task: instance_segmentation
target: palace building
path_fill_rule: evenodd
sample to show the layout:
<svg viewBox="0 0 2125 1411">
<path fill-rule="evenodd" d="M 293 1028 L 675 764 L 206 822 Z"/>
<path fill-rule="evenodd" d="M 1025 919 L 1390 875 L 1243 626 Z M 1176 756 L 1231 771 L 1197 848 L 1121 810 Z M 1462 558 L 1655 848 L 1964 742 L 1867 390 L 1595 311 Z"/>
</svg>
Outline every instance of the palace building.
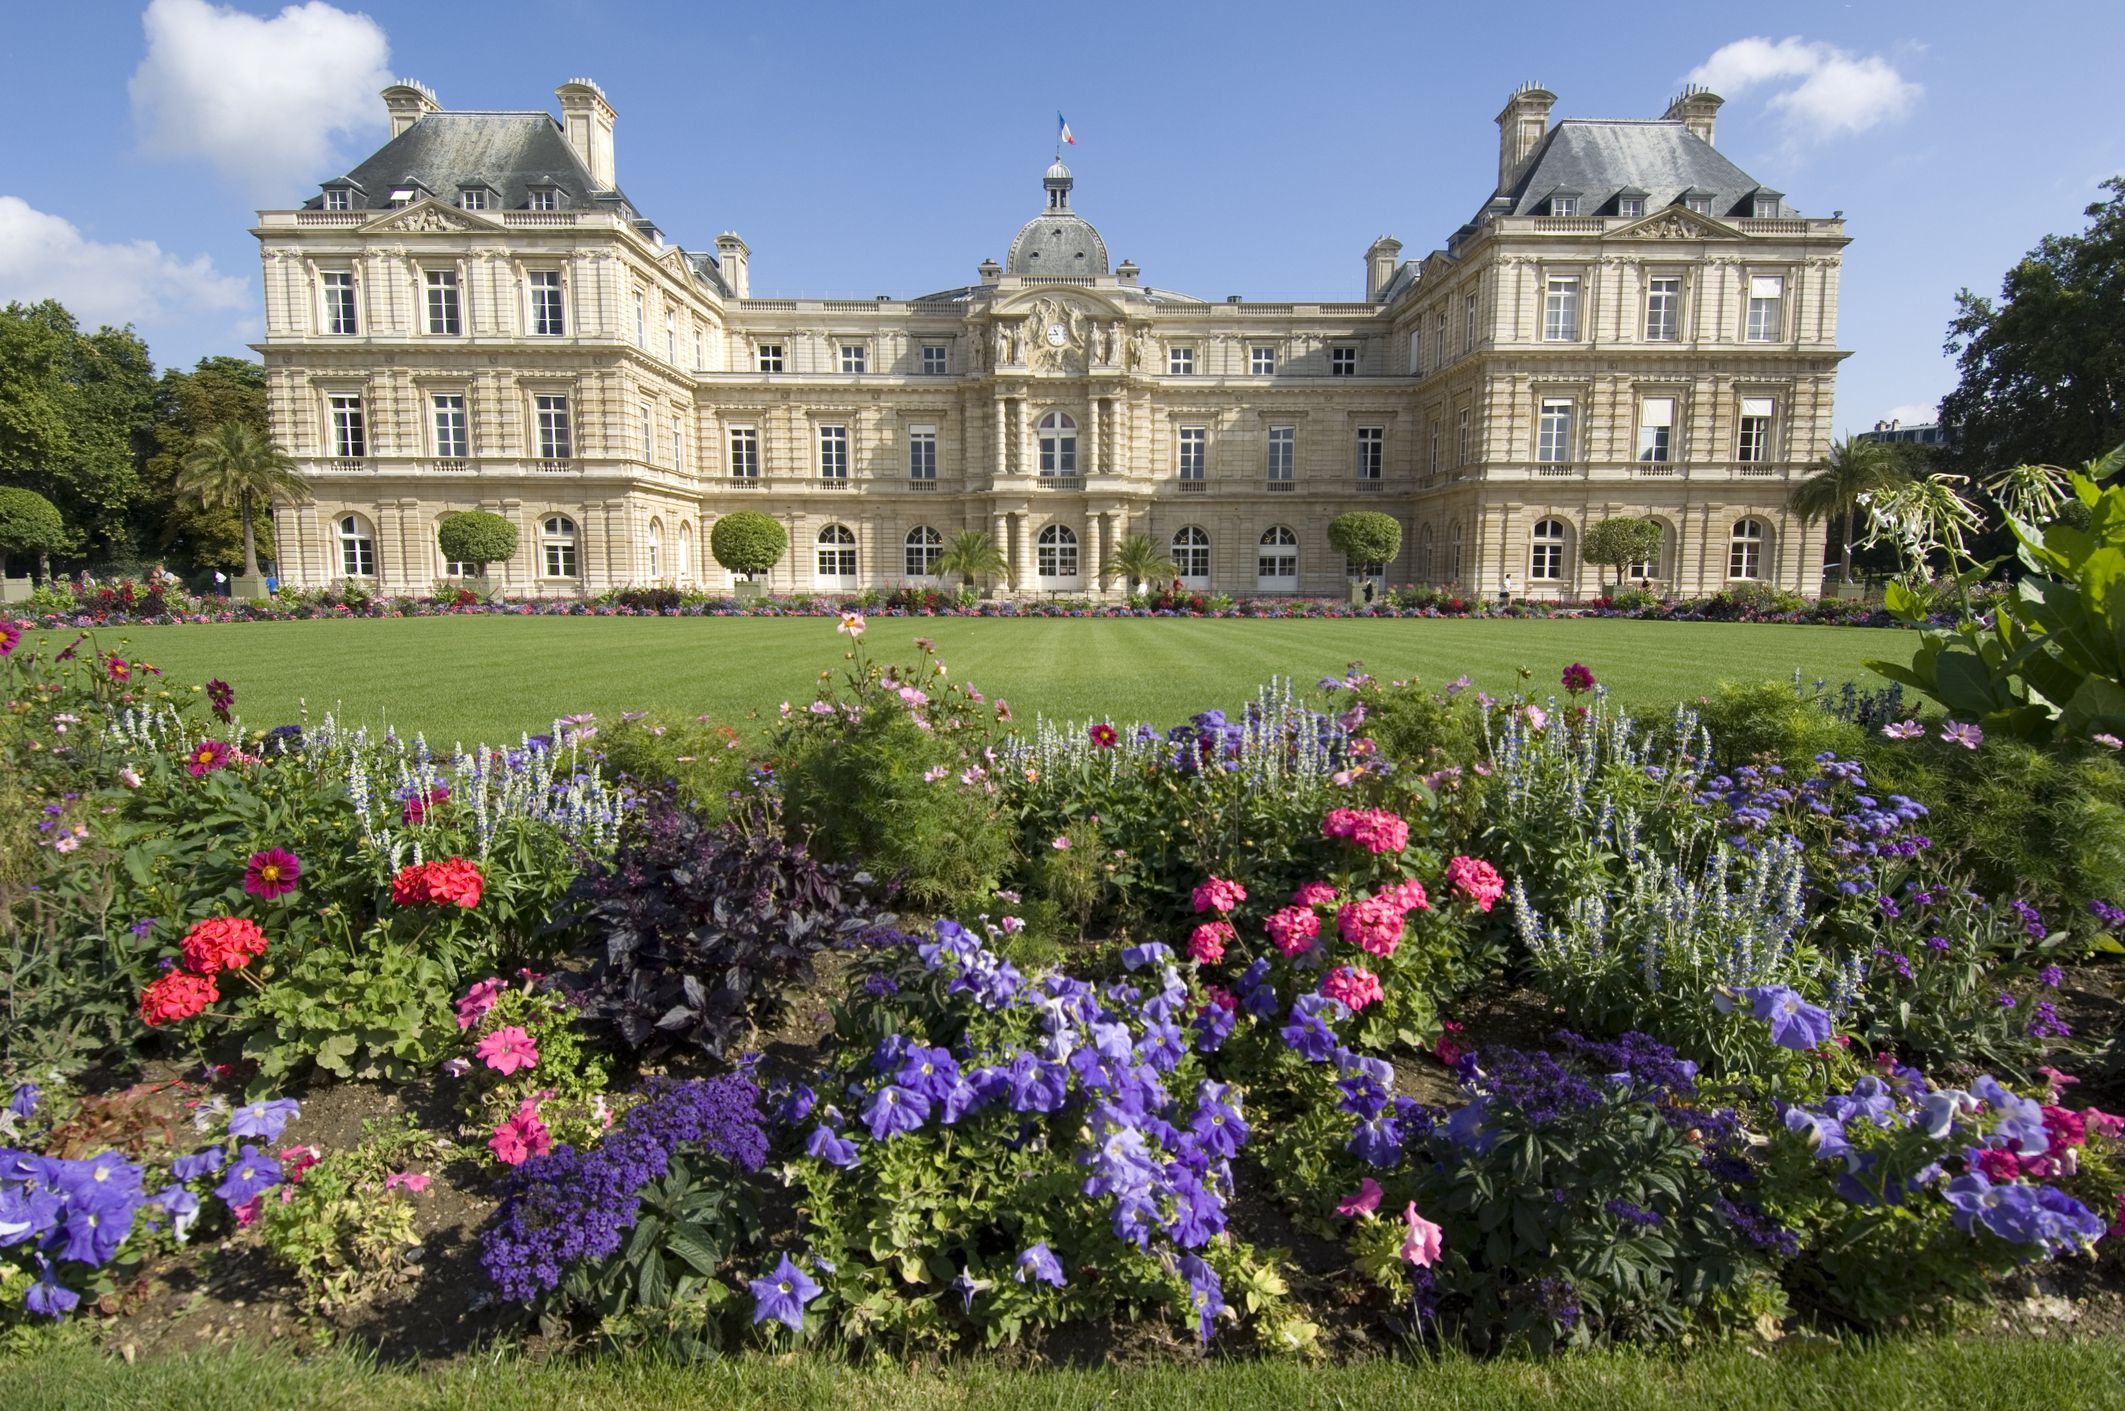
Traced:
<svg viewBox="0 0 2125 1411">
<path fill-rule="evenodd" d="M 965 287 L 875 302 L 754 297 L 745 240 L 725 232 L 704 250 L 675 244 L 619 189 L 613 107 L 598 84 L 575 78 L 556 90 L 561 113 L 450 111 L 418 82 L 384 89 L 391 139 L 300 207 L 260 213 L 272 430 L 314 492 L 312 503 L 277 508 L 281 581 L 312 586 L 353 578 L 408 592 L 470 569 L 442 560 L 437 522 L 455 510 L 492 509 L 519 525 L 517 556 L 490 574 L 508 593 L 576 595 L 624 585 L 731 586 L 706 549 L 715 519 L 741 508 L 771 513 L 791 535 L 771 590 L 840 592 L 934 581 L 937 555 L 963 529 L 993 534 L 1011 563 L 1006 592 L 1079 597 L 1122 591 L 1103 570 L 1126 535 L 1150 535 L 1193 587 L 1233 594 L 1341 595 L 1354 572 L 1484 594 L 1592 597 L 1604 579 L 1578 552 L 1589 526 L 1625 514 L 1659 521 L 1664 548 L 1629 574 L 1684 596 L 1752 580 L 1817 592 L 1825 531 L 1786 510 L 1789 486 L 1829 450 L 1835 372 L 1842 219 L 1804 216 L 1715 150 L 1716 95 L 1686 90 L 1657 120 L 1551 120 L 1553 93 L 1524 86 L 1500 112 L 1497 187 L 1439 249 L 1412 261 L 1385 235 L 1365 250 L 1362 296 L 1338 302 L 1207 301 L 1149 282 L 1078 209 L 1071 169 L 1053 164 L 1000 263 L 984 258 Z M 1347 565 L 1326 537 L 1333 517 L 1358 508 L 1391 513 L 1405 529 L 1400 557 L 1388 565 Z"/>
</svg>

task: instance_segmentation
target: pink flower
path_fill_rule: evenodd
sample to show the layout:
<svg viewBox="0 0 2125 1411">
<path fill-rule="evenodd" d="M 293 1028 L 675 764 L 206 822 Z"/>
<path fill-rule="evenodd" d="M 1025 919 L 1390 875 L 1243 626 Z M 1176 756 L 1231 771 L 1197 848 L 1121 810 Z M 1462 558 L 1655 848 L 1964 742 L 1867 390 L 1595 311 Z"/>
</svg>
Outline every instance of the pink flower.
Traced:
<svg viewBox="0 0 2125 1411">
<path fill-rule="evenodd" d="M 290 1184 L 299 1184 L 304 1173 L 320 1161 L 322 1153 L 315 1147 L 304 1145 L 282 1149 L 276 1156 L 282 1166 L 283 1179 Z"/>
<path fill-rule="evenodd" d="M 1407 909 L 1388 893 L 1346 904 L 1340 908 L 1337 917 L 1338 930 L 1344 940 L 1369 953 L 1384 957 L 1392 955 L 1398 947 L 1406 924 Z"/>
<path fill-rule="evenodd" d="M 1288 958 L 1294 958 L 1312 948 L 1321 928 L 1318 914 L 1309 907 L 1291 906 L 1272 913 L 1265 923 L 1271 939 L 1281 953 Z"/>
<path fill-rule="evenodd" d="M 1322 821 L 1321 829 L 1323 838 L 1349 840 L 1375 854 L 1404 851 L 1408 843 L 1409 829 L 1407 822 L 1389 810 L 1340 808 L 1329 811 Z"/>
<path fill-rule="evenodd" d="M 2125 1135 L 2125 1117 L 2114 1115 L 2093 1107 L 2085 1107 L 2081 1112 L 2087 1132 L 2108 1140 L 2115 1140 Z"/>
<path fill-rule="evenodd" d="M 1974 752 L 1981 744 L 1984 738 L 1983 730 L 1975 724 L 1955 722 L 1943 726 L 1940 738 L 1945 743 L 1955 744 Z"/>
<path fill-rule="evenodd" d="M 1979 1171 L 1990 1180 L 1997 1183 L 2017 1180 L 2022 1173 L 2020 1160 L 2014 1154 L 1995 1147 L 1977 1151 L 1975 1163 Z"/>
<path fill-rule="evenodd" d="M 432 1177 L 425 1173 L 394 1172 L 386 1176 L 385 1187 L 386 1191 L 403 1188 L 414 1194 L 424 1193 L 432 1181 Z"/>
<path fill-rule="evenodd" d="M 1443 1021 L 1442 1026 L 1443 1034 L 1436 1040 L 1432 1051 L 1438 1061 L 1450 1067 L 1456 1065 L 1467 1051 L 1466 1047 L 1457 1036 L 1463 1032 L 1465 1026 L 1457 1021 Z"/>
<path fill-rule="evenodd" d="M 1362 1177 L 1358 1192 L 1343 1197 L 1336 1207 L 1335 1212 L 1338 1216 L 1353 1217 L 1369 1214 L 1377 1209 L 1382 1197 L 1382 1191 L 1377 1181 L 1370 1177 Z"/>
<path fill-rule="evenodd" d="M 270 900 L 294 891 L 301 872 L 300 860 L 293 854 L 278 847 L 255 852 L 248 859 L 244 888 L 247 893 Z"/>
<path fill-rule="evenodd" d="M 1065 834 L 1052 839 L 1051 848 L 1058 851 L 1067 851 L 1071 845 L 1070 840 Z"/>
<path fill-rule="evenodd" d="M 1192 894 L 1193 907 L 1196 912 L 1215 911 L 1221 914 L 1229 914 L 1249 895 L 1241 884 L 1212 876 L 1195 888 Z"/>
<path fill-rule="evenodd" d="M 1540 706 L 1530 705 L 1525 708 L 1525 717 L 1531 730 L 1536 733 L 1541 733 L 1545 731 L 1549 718 L 1547 712 Z"/>
<path fill-rule="evenodd" d="M 1905 740 L 1923 737 L 1926 728 L 1916 720 L 1905 720 L 1888 724 L 1883 727 L 1881 733 L 1887 738 L 1895 740 Z"/>
<path fill-rule="evenodd" d="M 1420 1216 L 1413 1201 L 1407 1204 L 1403 1217 L 1409 1229 L 1400 1249 L 1401 1257 L 1418 1267 L 1429 1267 L 1439 1258 L 1443 1243 L 1443 1232 L 1440 1226 Z"/>
<path fill-rule="evenodd" d="M 1492 865 L 1485 861 L 1465 856 L 1456 856 L 1448 863 L 1447 876 L 1450 887 L 1482 912 L 1488 913 L 1497 900 L 1504 895 L 1505 887 L 1502 877 Z"/>
<path fill-rule="evenodd" d="M 1354 1012 L 1359 1011 L 1384 997 L 1378 977 L 1361 967 L 1341 966 L 1330 972 L 1323 980 L 1320 990 L 1323 994 L 1338 1001 Z"/>
<path fill-rule="evenodd" d="M 456 1004 L 457 1025 L 462 1030 L 472 1027 L 493 1005 L 503 986 L 503 981 L 495 976 L 474 984 Z"/>
<path fill-rule="evenodd" d="M 535 1101 L 526 1099 L 516 1112 L 497 1127 L 488 1144 L 498 1160 L 507 1165 L 518 1165 L 531 1156 L 548 1154 L 552 1146 L 550 1131 L 537 1114 Z"/>
<path fill-rule="evenodd" d="M 1334 904 L 1338 897 L 1338 890 L 1331 884 L 1324 881 L 1313 881 L 1301 885 L 1293 895 L 1293 905 L 1308 907 Z"/>
<path fill-rule="evenodd" d="M 262 1213 L 263 1191 L 242 1204 L 233 1208 L 232 1213 L 239 1228 L 247 1228 L 256 1222 Z"/>
<path fill-rule="evenodd" d="M 1236 932 L 1230 921 L 1218 920 L 1197 925 L 1191 934 L 1188 946 L 1190 957 L 1200 963 L 1215 963 L 1223 959 L 1227 943 L 1236 939 Z"/>
<path fill-rule="evenodd" d="M 482 1037 L 477 1046 L 474 1054 L 491 1068 L 505 1075 L 512 1074 L 520 1068 L 529 1069 L 535 1067 L 538 1059 L 536 1044 L 525 1029 L 511 1024 Z"/>
</svg>

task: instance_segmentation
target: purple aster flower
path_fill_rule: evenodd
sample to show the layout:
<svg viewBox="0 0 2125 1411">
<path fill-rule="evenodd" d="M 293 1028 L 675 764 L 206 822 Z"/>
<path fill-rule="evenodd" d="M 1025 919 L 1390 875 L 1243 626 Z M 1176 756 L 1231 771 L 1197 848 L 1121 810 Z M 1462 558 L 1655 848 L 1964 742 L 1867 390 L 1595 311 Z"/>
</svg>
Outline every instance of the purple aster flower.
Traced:
<svg viewBox="0 0 2125 1411">
<path fill-rule="evenodd" d="M 845 1168 L 855 1165 L 858 1159 L 855 1143 L 823 1125 L 819 1125 L 813 1132 L 807 1142 L 805 1149 L 807 1155 L 836 1167 Z"/>
<path fill-rule="evenodd" d="M 1026 1249 L 1017 1259 L 1014 1278 L 1021 1283 L 1030 1280 L 1056 1287 L 1065 1287 L 1066 1281 L 1062 1265 L 1044 1240 Z"/>
<path fill-rule="evenodd" d="M 763 1277 L 749 1281 L 749 1287 L 755 1299 L 754 1326 L 773 1318 L 794 1331 L 802 1330 L 804 1315 L 804 1306 L 821 1292 L 821 1286 L 793 1263 L 785 1252 L 776 1268 Z"/>
<path fill-rule="evenodd" d="M 268 1141 L 277 1140 L 289 1122 L 299 1115 L 300 1104 L 294 1099 L 275 1099 L 251 1103 L 231 1113 L 228 1129 L 230 1135 Z"/>
<path fill-rule="evenodd" d="M 243 1144 L 229 1168 L 229 1174 L 214 1192 L 232 1209 L 243 1205 L 255 1197 L 279 1184 L 283 1176 L 282 1166 L 273 1157 L 261 1153 L 251 1144 Z"/>
<path fill-rule="evenodd" d="M 918 1130 L 930 1115 L 930 1101 L 919 1093 L 898 1085 L 890 1084 L 875 1092 L 861 1114 L 875 1141 L 882 1142 L 897 1134 Z"/>
<path fill-rule="evenodd" d="M 1810 1004 L 1796 991 L 1786 986 L 1759 986 L 1742 992 L 1752 1002 L 1754 1018 L 1769 1022 L 1773 1042 L 1794 1051 L 1803 1052 L 1816 1048 L 1830 1039 L 1834 1022 L 1828 1011 Z"/>
</svg>

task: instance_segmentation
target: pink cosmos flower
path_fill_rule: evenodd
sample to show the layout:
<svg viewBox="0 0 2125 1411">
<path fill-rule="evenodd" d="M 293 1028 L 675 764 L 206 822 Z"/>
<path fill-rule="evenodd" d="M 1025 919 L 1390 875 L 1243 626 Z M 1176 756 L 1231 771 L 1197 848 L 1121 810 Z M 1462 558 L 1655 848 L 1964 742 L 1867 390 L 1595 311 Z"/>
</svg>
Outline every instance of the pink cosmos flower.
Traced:
<svg viewBox="0 0 2125 1411">
<path fill-rule="evenodd" d="M 1525 716 L 1531 730 L 1537 733 L 1545 732 L 1549 717 L 1547 712 L 1539 706 L 1530 705 L 1525 708 Z"/>
<path fill-rule="evenodd" d="M 521 1026 L 510 1025 L 499 1029 L 483 1037 L 476 1046 L 475 1055 L 490 1067 L 506 1076 L 520 1069 L 530 1069 L 536 1066 L 538 1054 L 534 1040 Z"/>
<path fill-rule="evenodd" d="M 1337 1215 L 1347 1217 L 1367 1215 L 1376 1210 L 1382 1198 L 1382 1190 L 1377 1181 L 1370 1177 L 1362 1177 L 1358 1192 L 1343 1197 L 1334 1210 Z"/>
<path fill-rule="evenodd" d="M 1944 742 L 1959 745 L 1966 749 L 1974 751 L 1979 747 L 1984 738 L 1983 730 L 1975 724 L 1955 722 L 1943 726 L 1940 739 Z"/>
<path fill-rule="evenodd" d="M 1401 1257 L 1418 1267 L 1429 1267 L 1439 1258 L 1443 1243 L 1443 1232 L 1440 1226 L 1419 1215 L 1413 1200 L 1407 1204 L 1404 1215 L 1408 1230 L 1400 1250 Z"/>
<path fill-rule="evenodd" d="M 1052 840 L 1051 847 L 1058 851 L 1067 851 L 1071 845 L 1070 839 L 1065 835 L 1060 835 Z"/>
<path fill-rule="evenodd" d="M 293 853 L 277 847 L 255 852 L 248 860 L 243 890 L 268 901 L 296 890 L 301 872 L 301 863 Z"/>
<path fill-rule="evenodd" d="M 1200 963 L 1215 963 L 1223 959 L 1227 943 L 1236 939 L 1236 931 L 1229 921 L 1218 920 L 1197 925 L 1191 934 L 1188 946 L 1190 957 Z"/>
<path fill-rule="evenodd" d="M 851 611 L 841 613 L 836 632 L 848 635 L 853 639 L 860 638 L 865 629 L 865 621 L 860 613 Z"/>
<path fill-rule="evenodd" d="M 1324 881 L 1313 881 L 1301 885 L 1295 892 L 1292 899 L 1294 905 L 1307 907 L 1334 904 L 1338 897 L 1338 890 L 1331 884 Z"/>
<path fill-rule="evenodd" d="M 1926 728 L 1916 720 L 1904 720 L 1885 725 L 1881 732 L 1885 737 L 1895 740 L 1906 740 L 1923 737 Z"/>
<path fill-rule="evenodd" d="M 474 984 L 457 1003 L 456 1014 L 458 1027 L 462 1030 L 472 1027 L 493 1005 L 503 986 L 503 981 L 497 977 L 491 977 Z"/>
<path fill-rule="evenodd" d="M 1197 886 L 1192 893 L 1193 909 L 1198 913 L 1213 910 L 1221 914 L 1230 914 L 1249 894 L 1239 882 L 1220 879 L 1213 876 Z"/>
</svg>

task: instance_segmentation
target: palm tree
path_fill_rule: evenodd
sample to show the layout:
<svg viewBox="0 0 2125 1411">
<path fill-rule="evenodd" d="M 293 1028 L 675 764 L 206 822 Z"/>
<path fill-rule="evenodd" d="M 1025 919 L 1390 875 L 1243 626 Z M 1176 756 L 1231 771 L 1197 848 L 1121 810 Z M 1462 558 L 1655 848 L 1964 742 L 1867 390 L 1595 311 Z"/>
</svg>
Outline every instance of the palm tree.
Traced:
<svg viewBox="0 0 2125 1411">
<path fill-rule="evenodd" d="M 1124 579 L 1131 593 L 1137 591 L 1139 583 L 1167 579 L 1177 574 L 1177 565 L 1150 536 L 1138 534 L 1124 537 L 1117 545 L 1113 557 L 1102 567 L 1102 584 L 1118 576 Z"/>
<path fill-rule="evenodd" d="M 203 505 L 236 505 L 243 527 L 245 578 L 258 577 L 253 520 L 253 502 L 263 501 L 269 513 L 276 499 L 301 504 L 310 498 L 304 482 L 294 473 L 293 462 L 260 428 L 245 422 L 224 422 L 200 434 L 181 459 L 174 487 L 181 494 L 199 494 Z"/>
<path fill-rule="evenodd" d="M 1816 519 L 1843 517 L 1841 573 L 1844 582 L 1851 582 L 1858 506 L 1864 497 L 1890 490 L 1909 481 L 1909 476 L 1886 443 L 1849 437 L 1832 445 L 1829 456 L 1789 492 L 1788 506 L 1804 523 Z"/>
<path fill-rule="evenodd" d="M 940 575 L 957 575 L 963 578 L 966 589 L 972 590 L 978 578 L 999 576 L 1008 572 L 1009 564 L 1002 550 L 986 531 L 968 530 L 954 534 L 934 565 Z"/>
</svg>

